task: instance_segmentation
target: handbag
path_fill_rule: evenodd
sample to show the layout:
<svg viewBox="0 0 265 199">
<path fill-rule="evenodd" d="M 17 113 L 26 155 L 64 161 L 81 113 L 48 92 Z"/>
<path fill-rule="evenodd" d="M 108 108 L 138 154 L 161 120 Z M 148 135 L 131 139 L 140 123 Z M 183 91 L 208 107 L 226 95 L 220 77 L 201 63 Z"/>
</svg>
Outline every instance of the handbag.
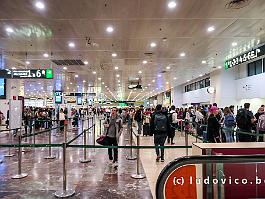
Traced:
<svg viewBox="0 0 265 199">
<path fill-rule="evenodd" d="M 109 140 L 107 136 L 108 132 L 108 128 L 107 131 L 106 135 L 101 135 L 98 139 L 97 137 L 96 141 L 99 145 L 108 146 L 109 144 Z M 109 124 L 109 119 L 108 122 Z"/>
</svg>

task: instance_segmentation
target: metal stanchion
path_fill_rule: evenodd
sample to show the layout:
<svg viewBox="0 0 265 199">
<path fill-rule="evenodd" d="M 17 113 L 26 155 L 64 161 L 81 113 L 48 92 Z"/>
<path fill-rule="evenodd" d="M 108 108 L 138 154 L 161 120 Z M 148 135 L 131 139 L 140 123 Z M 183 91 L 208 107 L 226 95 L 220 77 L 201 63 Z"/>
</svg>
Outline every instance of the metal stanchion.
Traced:
<svg viewBox="0 0 265 199">
<path fill-rule="evenodd" d="M 145 175 L 140 173 L 140 150 L 138 147 L 137 152 L 137 163 L 136 170 L 136 174 L 132 174 L 131 177 L 135 179 L 141 179 L 145 178 Z M 137 135 L 137 145 L 139 148 L 140 142 L 140 135 Z"/>
<path fill-rule="evenodd" d="M 82 133 L 84 130 L 84 119 L 82 117 L 81 121 L 82 125 Z"/>
<path fill-rule="evenodd" d="M 22 170 L 21 167 L 22 157 L 21 142 L 22 137 L 21 136 L 21 131 L 20 129 L 20 134 L 18 136 L 18 145 L 19 143 L 18 152 L 18 174 L 12 176 L 11 178 L 14 179 L 19 179 L 27 177 L 29 175 L 26 173 L 22 173 L 21 170 Z"/>
<path fill-rule="evenodd" d="M 67 132 L 65 128 L 64 129 L 64 142 L 67 143 Z"/>
<path fill-rule="evenodd" d="M 34 146 L 36 142 L 35 133 L 35 129 L 36 131 L 35 126 L 35 119 L 32 121 L 34 122 L 33 127 L 32 131 L 33 129 L 33 138 Z"/>
<path fill-rule="evenodd" d="M 101 134 L 102 126 L 102 122 L 101 118 L 99 118 L 100 126 L 99 125 L 100 132 L 100 136 Z"/>
<path fill-rule="evenodd" d="M 188 134 L 189 133 L 185 132 L 185 144 L 186 148 L 188 145 Z M 186 149 L 186 156 L 188 156 L 188 148 L 187 148 Z"/>
<path fill-rule="evenodd" d="M 51 129 L 49 132 L 49 138 L 48 143 L 49 141 L 48 155 L 48 156 L 44 158 L 46 159 L 55 159 L 55 157 L 56 156 L 52 155 L 52 150 L 50 144 L 51 146 Z"/>
<path fill-rule="evenodd" d="M 90 120 L 89 122 L 90 118 L 88 115 L 88 130 L 90 126 L 89 127 L 90 124 Z M 90 133 L 89 129 L 88 132 L 89 133 Z"/>
<path fill-rule="evenodd" d="M 128 160 L 134 160 L 138 158 L 135 156 L 133 156 L 133 150 L 134 149 L 130 148 L 130 155 L 125 158 Z M 131 124 L 130 133 L 130 146 L 133 146 L 133 137 L 132 126 Z"/>
<path fill-rule="evenodd" d="M 11 153 L 11 150 L 9 146 L 8 150 L 8 154 L 4 155 L 4 157 L 12 157 L 15 155 Z M 11 141 L 12 135 L 12 133 L 9 129 L 9 141 Z"/>
<path fill-rule="evenodd" d="M 93 136 L 94 138 L 93 143 L 95 147 L 96 144 L 96 136 L 95 125 L 94 123 L 92 127 L 93 129 Z"/>
<path fill-rule="evenodd" d="M 84 147 L 83 150 L 83 158 L 79 160 L 81 161 L 78 162 L 82 163 L 86 163 L 91 162 L 91 160 L 87 158 L 87 148 Z M 85 129 L 83 137 L 83 145 L 86 145 L 87 144 L 87 140 L 86 133 L 87 133 Z"/>
<path fill-rule="evenodd" d="M 66 160 L 66 147 L 67 143 L 63 143 L 63 189 L 55 192 L 54 195 L 59 198 L 64 198 L 73 196 L 75 194 L 75 190 L 71 189 L 67 189 L 67 177 Z"/>
</svg>

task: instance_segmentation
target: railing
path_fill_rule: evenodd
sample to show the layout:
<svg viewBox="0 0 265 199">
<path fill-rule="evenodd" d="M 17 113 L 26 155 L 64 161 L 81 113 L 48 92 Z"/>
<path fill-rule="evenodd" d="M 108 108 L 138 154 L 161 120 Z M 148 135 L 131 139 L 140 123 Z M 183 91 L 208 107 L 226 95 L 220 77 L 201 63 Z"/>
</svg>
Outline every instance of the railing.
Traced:
<svg viewBox="0 0 265 199">
<path fill-rule="evenodd" d="M 219 155 L 213 156 L 205 155 L 203 156 L 192 156 L 182 157 L 175 160 L 169 163 L 161 172 L 157 180 L 156 187 L 156 198 L 159 199 L 166 199 L 165 194 L 166 196 L 166 191 L 165 189 L 167 181 L 172 173 L 178 169 L 185 167 L 183 166 L 203 164 L 224 163 L 260 163 L 260 162 L 264 163 L 265 161 L 265 155 Z M 207 196 L 207 198 L 211 198 L 211 196 Z"/>
</svg>

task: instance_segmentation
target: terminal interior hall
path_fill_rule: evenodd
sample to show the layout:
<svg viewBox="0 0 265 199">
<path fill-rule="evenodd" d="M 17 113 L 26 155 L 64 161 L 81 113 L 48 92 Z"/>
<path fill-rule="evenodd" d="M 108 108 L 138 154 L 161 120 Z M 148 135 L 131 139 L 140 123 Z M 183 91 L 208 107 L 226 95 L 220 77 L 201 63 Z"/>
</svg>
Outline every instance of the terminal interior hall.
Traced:
<svg viewBox="0 0 265 199">
<path fill-rule="evenodd" d="M 265 0 L 0 0 L 0 199 L 50 199 L 54 198 L 95 199 L 257 199 L 265 198 L 265 88 Z"/>
</svg>

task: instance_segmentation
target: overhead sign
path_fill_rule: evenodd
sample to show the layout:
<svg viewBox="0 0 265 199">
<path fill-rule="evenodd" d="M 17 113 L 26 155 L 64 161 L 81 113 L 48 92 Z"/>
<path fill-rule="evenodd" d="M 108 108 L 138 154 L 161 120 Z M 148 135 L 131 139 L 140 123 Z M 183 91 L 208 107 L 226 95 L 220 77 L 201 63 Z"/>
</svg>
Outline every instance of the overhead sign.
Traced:
<svg viewBox="0 0 265 199">
<path fill-rule="evenodd" d="M 234 66 L 242 64 L 242 63 L 250 61 L 265 54 L 265 44 L 261 46 L 252 50 L 235 57 L 231 59 L 226 61 L 225 64 L 225 69 L 228 69 L 234 67 Z"/>
<path fill-rule="evenodd" d="M 51 69 L 3 69 L 5 70 L 0 70 L 0 77 L 5 78 L 22 79 L 53 79 L 53 70 Z"/>
<path fill-rule="evenodd" d="M 62 92 L 60 91 L 55 91 L 54 96 L 55 94 L 55 103 L 60 104 L 62 103 Z"/>
</svg>

